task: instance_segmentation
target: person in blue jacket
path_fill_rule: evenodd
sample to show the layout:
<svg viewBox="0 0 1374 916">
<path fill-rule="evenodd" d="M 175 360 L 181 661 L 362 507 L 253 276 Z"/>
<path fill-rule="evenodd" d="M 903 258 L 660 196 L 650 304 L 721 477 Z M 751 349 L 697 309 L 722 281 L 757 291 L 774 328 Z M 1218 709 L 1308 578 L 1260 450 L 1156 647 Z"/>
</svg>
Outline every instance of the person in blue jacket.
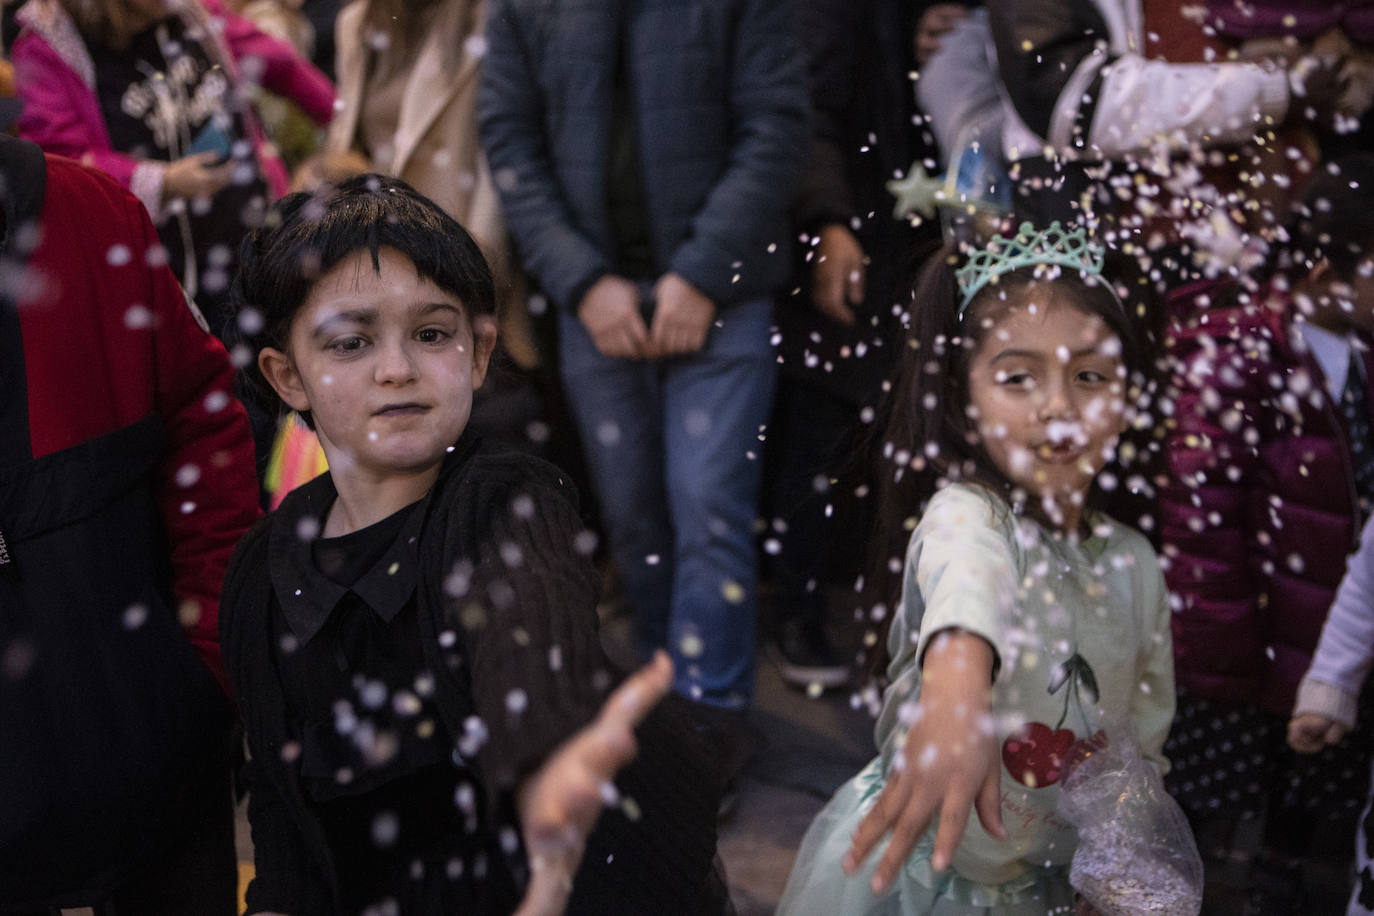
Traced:
<svg viewBox="0 0 1374 916">
<path fill-rule="evenodd" d="M 750 702 L 753 680 L 756 557 L 753 530 L 759 482 L 758 454 L 776 379 L 770 334 L 772 297 L 789 276 L 788 206 L 808 148 L 808 105 L 804 58 L 796 37 L 791 4 L 768 0 L 686 0 L 560 3 L 502 0 L 491 5 L 479 114 L 481 138 L 523 264 L 558 311 L 560 370 L 594 478 L 611 549 L 636 616 L 636 640 L 642 652 L 667 646 L 676 664 L 675 690 L 714 709 L 744 710 Z"/>
</svg>

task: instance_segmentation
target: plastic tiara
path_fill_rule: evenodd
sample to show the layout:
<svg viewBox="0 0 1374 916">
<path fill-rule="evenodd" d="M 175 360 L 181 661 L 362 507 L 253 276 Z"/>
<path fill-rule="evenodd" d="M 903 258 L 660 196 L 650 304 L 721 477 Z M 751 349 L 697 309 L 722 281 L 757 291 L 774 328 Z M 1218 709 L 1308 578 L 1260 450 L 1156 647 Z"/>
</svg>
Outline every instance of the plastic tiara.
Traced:
<svg viewBox="0 0 1374 916">
<path fill-rule="evenodd" d="M 961 318 L 970 303 L 982 289 L 1003 275 L 1024 267 L 1062 267 L 1071 269 L 1083 275 L 1101 278 L 1105 259 L 1105 248 L 1091 241 L 1082 227 L 1067 232 L 1059 221 L 1055 221 L 1042 231 L 1036 230 L 1031 222 L 1023 222 L 1014 236 L 996 236 L 983 248 L 972 253 L 965 264 L 955 272 L 962 296 L 958 314 Z M 1046 280 L 1053 275 L 1046 273 Z"/>
</svg>

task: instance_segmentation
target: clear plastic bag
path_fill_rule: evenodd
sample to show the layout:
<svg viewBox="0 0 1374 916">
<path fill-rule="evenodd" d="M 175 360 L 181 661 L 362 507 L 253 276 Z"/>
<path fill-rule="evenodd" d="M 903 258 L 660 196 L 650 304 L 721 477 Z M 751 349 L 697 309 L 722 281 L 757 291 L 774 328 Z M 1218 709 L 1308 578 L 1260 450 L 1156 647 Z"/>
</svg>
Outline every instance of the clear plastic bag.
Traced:
<svg viewBox="0 0 1374 916">
<path fill-rule="evenodd" d="M 1152 913 L 1167 916 L 1197 916 L 1202 907 L 1203 867 L 1189 824 L 1175 801 L 1167 793 L 1157 769 L 1143 758 L 1138 743 L 1128 729 L 1111 728 L 1075 745 L 1061 787 L 1059 813 L 1078 828 L 1078 845 L 1070 865 L 1070 882 L 1080 895 L 1104 916 L 1135 916 Z"/>
</svg>

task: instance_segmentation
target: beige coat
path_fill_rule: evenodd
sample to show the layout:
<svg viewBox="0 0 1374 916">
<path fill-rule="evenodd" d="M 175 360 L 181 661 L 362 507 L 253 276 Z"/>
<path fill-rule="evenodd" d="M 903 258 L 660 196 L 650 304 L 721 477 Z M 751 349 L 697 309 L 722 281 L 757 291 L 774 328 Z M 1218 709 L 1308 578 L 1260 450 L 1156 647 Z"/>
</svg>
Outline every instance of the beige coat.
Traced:
<svg viewBox="0 0 1374 916">
<path fill-rule="evenodd" d="M 476 102 L 486 18 L 486 0 L 445 0 L 434 25 L 422 42 L 407 79 L 390 163 L 373 163 L 373 167 L 404 180 L 440 205 L 472 234 L 491 263 L 496 275 L 503 344 L 518 364 L 529 369 L 538 362 L 530 330 L 523 281 L 514 263 L 496 189 L 479 143 L 476 118 Z M 370 0 L 356 0 L 341 11 L 336 20 L 336 73 L 340 108 L 332 121 L 326 143 L 327 153 L 360 152 L 359 132 L 363 98 L 375 52 L 368 46 L 363 24 Z"/>
</svg>

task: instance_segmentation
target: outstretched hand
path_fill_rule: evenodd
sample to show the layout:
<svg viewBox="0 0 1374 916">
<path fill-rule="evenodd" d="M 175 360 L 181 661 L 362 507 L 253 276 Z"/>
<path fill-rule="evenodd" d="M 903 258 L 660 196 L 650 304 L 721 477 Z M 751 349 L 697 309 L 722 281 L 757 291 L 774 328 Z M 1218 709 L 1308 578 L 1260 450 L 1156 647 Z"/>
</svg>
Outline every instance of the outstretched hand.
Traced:
<svg viewBox="0 0 1374 916">
<path fill-rule="evenodd" d="M 1320 125 L 1330 126 L 1339 99 L 1345 88 L 1344 63 L 1342 59 L 1326 55 L 1306 54 L 1294 61 L 1287 69 L 1290 90 L 1289 121 L 1312 121 Z"/>
<path fill-rule="evenodd" d="M 622 683 L 605 702 L 597 719 L 561 744 L 541 767 L 520 786 L 517 797 L 521 828 L 531 868 L 530 884 L 515 916 L 552 916 L 563 912 L 588 835 L 613 791 L 612 778 L 636 753 L 634 730 L 670 688 L 674 669 L 667 655 L 660 650 L 651 662 Z"/>
<path fill-rule="evenodd" d="M 887 889 L 936 814 L 941 817 L 931 864 L 939 872 L 949 866 L 968 822 L 970 810 L 976 808 L 984 829 L 1000 839 L 1006 836 L 1000 813 L 1000 756 L 994 734 L 988 726 L 988 694 L 993 662 L 993 648 L 982 638 L 958 629 L 939 634 L 931 643 L 922 666 L 921 697 L 903 708 L 902 719 L 910 727 L 903 748 L 896 756 L 884 790 L 857 829 L 842 865 L 846 874 L 854 874 L 885 835 L 893 835 L 873 877 L 871 890 L 878 895 Z"/>
</svg>

